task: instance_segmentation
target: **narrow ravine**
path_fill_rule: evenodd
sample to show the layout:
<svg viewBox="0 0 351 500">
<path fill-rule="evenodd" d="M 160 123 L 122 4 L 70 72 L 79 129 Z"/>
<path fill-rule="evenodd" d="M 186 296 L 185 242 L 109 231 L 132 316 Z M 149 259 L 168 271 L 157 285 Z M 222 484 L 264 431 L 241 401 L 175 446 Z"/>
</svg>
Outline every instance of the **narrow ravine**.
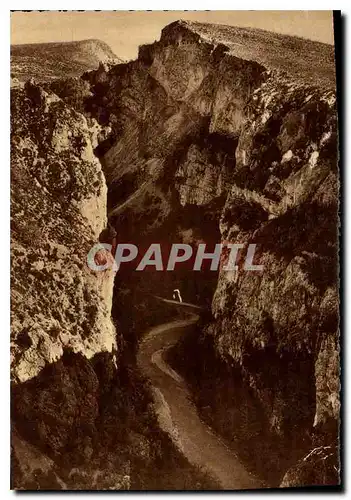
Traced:
<svg viewBox="0 0 351 500">
<path fill-rule="evenodd" d="M 198 315 L 189 312 L 189 318 L 165 323 L 151 329 L 145 336 L 140 345 L 138 355 L 138 365 L 144 375 L 148 377 L 151 383 L 154 397 L 155 408 L 161 428 L 170 435 L 174 443 L 182 452 L 191 464 L 199 467 L 207 472 L 218 482 L 222 489 L 227 490 L 264 488 L 265 486 L 260 480 L 249 473 L 233 451 L 228 448 L 223 442 L 206 424 L 201 421 L 193 403 L 185 381 L 166 362 L 165 352 L 177 343 L 177 341 L 191 329 L 199 319 Z M 184 310 L 192 310 L 190 305 L 184 304 Z"/>
</svg>

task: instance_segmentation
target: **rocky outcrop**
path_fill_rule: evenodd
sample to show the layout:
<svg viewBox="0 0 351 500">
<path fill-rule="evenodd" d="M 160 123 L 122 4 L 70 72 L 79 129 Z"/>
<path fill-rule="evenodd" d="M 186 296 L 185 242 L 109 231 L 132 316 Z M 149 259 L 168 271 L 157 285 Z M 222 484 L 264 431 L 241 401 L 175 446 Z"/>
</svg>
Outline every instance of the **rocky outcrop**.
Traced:
<svg viewBox="0 0 351 500">
<path fill-rule="evenodd" d="M 259 260 L 264 272 L 220 271 L 212 303 L 213 318 L 203 331 L 203 336 L 210 336 L 215 350 L 225 364 L 235 367 L 254 393 L 272 435 L 283 442 L 288 455 L 294 447 L 293 457 L 301 457 L 316 446 L 333 446 L 337 436 L 339 404 L 337 255 L 338 199 L 337 138 L 334 56 L 330 46 L 261 31 L 179 21 L 164 28 L 159 42 L 140 47 L 138 60 L 104 72 L 93 72 L 85 75 L 93 93 L 87 109 L 101 124 L 111 126 L 111 134 L 99 152 L 109 187 L 110 218 L 123 236 L 138 238 L 157 234 L 173 222 L 177 228 L 168 233 L 168 238 L 183 236 L 190 230 L 205 241 L 205 222 L 211 206 L 220 207 L 217 223 L 222 241 L 245 244 L 256 243 Z M 196 215 L 194 225 L 184 223 L 184 213 Z M 303 434 L 303 446 L 296 450 L 296 438 Z M 305 479 L 295 476 L 295 484 L 306 484 Z M 337 472 L 330 482 L 338 482 Z"/>
<path fill-rule="evenodd" d="M 285 436 L 289 434 L 294 442 L 294 433 L 306 433 L 314 441 L 313 435 L 328 421 L 327 445 L 333 444 L 337 437 L 339 402 L 338 313 L 337 271 L 338 237 L 338 188 L 335 96 L 331 90 L 321 90 L 294 83 L 287 84 L 276 79 L 267 81 L 253 93 L 236 151 L 236 168 L 233 187 L 228 195 L 220 223 L 223 240 L 243 244 L 254 242 L 259 250 L 259 262 L 263 267 L 263 272 L 221 271 L 213 302 L 214 321 L 207 331 L 215 337 L 215 343 L 220 353 L 241 366 L 242 373 L 256 393 L 274 434 Z M 295 485 L 306 484 L 305 479 L 295 476 Z M 329 481 L 337 481 L 337 472 L 331 468 L 333 474 Z"/>
<path fill-rule="evenodd" d="M 49 95 L 33 83 L 28 83 L 25 90 L 14 91 L 12 98 L 12 219 L 11 223 L 12 283 L 12 329 L 13 355 L 12 372 L 14 381 L 23 382 L 37 375 L 46 364 L 59 360 L 66 347 L 89 358 L 102 351 L 112 352 L 115 348 L 115 331 L 110 317 L 112 301 L 113 271 L 95 273 L 89 269 L 86 260 L 87 254 L 106 224 L 106 186 L 101 167 L 93 152 L 92 135 L 86 118 L 67 107 L 54 95 Z"/>
<path fill-rule="evenodd" d="M 227 192 L 232 183 L 236 162 L 249 162 L 249 153 L 244 146 L 245 138 L 257 134 L 250 128 L 256 114 L 259 121 L 253 125 L 260 133 L 274 126 L 272 115 L 291 113 L 291 127 L 299 127 L 296 117 L 304 99 L 311 119 L 316 102 L 313 96 L 317 92 L 324 103 L 333 98 L 330 92 L 335 88 L 333 52 L 328 46 L 259 31 L 182 22 L 176 22 L 163 29 L 160 42 L 140 47 L 138 60 L 106 70 L 87 73 L 85 77 L 92 85 L 93 96 L 90 101 L 89 110 L 103 124 L 109 123 L 112 129 L 111 138 L 100 152 L 111 195 L 110 205 L 118 205 L 134 194 L 128 205 L 134 213 L 145 205 L 159 208 L 158 226 L 176 206 L 169 180 L 175 178 L 177 192 L 181 193 L 180 200 L 183 205 L 187 203 L 203 204 Z M 290 156 L 288 135 L 285 131 L 282 147 L 284 157 L 283 164 Z M 311 57 L 310 44 L 323 68 L 306 66 Z M 278 45 L 284 43 L 284 62 L 277 51 Z M 327 148 L 330 141 L 328 128 L 322 144 Z M 311 162 L 318 157 L 317 151 L 310 150 Z M 241 139 L 240 155 L 236 151 L 239 135 Z M 274 176 L 270 181 L 270 189 L 274 191 Z M 273 146 L 265 155 L 274 156 Z M 165 177 L 168 190 L 162 189 Z M 289 68 L 286 63 L 290 56 Z M 299 49 L 299 57 L 294 53 Z"/>
</svg>

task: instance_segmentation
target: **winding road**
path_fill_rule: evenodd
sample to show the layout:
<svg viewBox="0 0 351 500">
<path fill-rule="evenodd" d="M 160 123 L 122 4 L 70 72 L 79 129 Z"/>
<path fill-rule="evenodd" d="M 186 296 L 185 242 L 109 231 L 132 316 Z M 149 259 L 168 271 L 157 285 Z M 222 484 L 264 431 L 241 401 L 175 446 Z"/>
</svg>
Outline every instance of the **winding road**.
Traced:
<svg viewBox="0 0 351 500">
<path fill-rule="evenodd" d="M 185 303 L 180 304 L 174 301 L 160 299 L 168 303 L 173 303 L 189 312 L 189 318 L 166 323 L 152 328 L 145 336 L 140 345 L 138 355 L 138 366 L 151 381 L 155 408 L 160 427 L 169 434 L 174 443 L 192 464 L 197 466 L 209 473 L 224 490 L 238 490 L 264 488 L 264 484 L 247 471 L 233 451 L 201 420 L 193 403 L 186 383 L 180 375 L 169 366 L 165 360 L 164 353 L 172 346 L 195 325 L 200 317 L 193 312 L 201 308 Z"/>
</svg>

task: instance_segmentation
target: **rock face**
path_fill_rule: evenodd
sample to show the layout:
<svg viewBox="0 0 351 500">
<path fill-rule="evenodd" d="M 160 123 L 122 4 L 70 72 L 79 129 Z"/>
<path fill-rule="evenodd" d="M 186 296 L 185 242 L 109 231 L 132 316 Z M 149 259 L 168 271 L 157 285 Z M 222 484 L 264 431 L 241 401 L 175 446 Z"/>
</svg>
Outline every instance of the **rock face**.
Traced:
<svg viewBox="0 0 351 500">
<path fill-rule="evenodd" d="M 179 235 L 191 230 L 204 232 L 205 220 L 214 203 L 221 208 L 217 220 L 221 240 L 233 243 L 255 243 L 263 272 L 220 271 L 212 303 L 213 318 L 202 333 L 211 338 L 216 352 L 225 364 L 236 367 L 255 395 L 273 436 L 287 442 L 287 455 L 295 447 L 298 436 L 302 434 L 304 444 L 297 456 L 316 446 L 333 446 L 338 434 L 339 392 L 337 257 L 338 195 L 337 138 L 334 56 L 332 46 L 260 31 L 179 21 L 164 28 L 160 41 L 140 48 L 138 60 L 104 71 L 85 74 L 93 93 L 88 108 L 101 124 L 111 126 L 111 134 L 99 150 L 109 189 L 110 218 L 123 236 L 154 235 L 174 221 Z M 182 221 L 183 215 L 197 212 L 196 221 L 191 228 Z M 338 459 L 335 453 L 334 475 L 322 482 L 337 482 Z M 294 485 L 306 484 L 304 475 L 294 474 Z M 228 408 L 216 408 L 218 412 L 226 412 Z"/>
<path fill-rule="evenodd" d="M 305 111 L 309 121 L 306 127 L 314 127 L 310 117 L 320 111 L 324 113 L 336 103 L 332 93 L 335 86 L 333 52 L 330 46 L 259 31 L 235 28 L 207 26 L 197 23 L 176 22 L 164 28 L 160 41 L 150 45 L 140 47 L 138 60 L 103 71 L 89 72 L 85 77 L 91 84 L 96 95 L 90 100 L 90 111 L 103 123 L 109 123 L 113 131 L 106 145 L 107 152 L 100 151 L 111 195 L 110 204 L 120 204 L 121 195 L 126 199 L 132 193 L 134 198 L 127 203 L 134 213 L 147 200 L 148 207 L 159 207 L 158 224 L 165 218 L 171 209 L 162 188 L 162 179 L 174 179 L 181 203 L 203 204 L 227 192 L 231 186 L 236 163 L 250 164 L 250 151 L 245 151 L 245 142 L 256 136 L 256 151 L 258 142 L 274 125 L 279 128 L 279 120 L 289 113 L 290 130 L 283 133 L 279 153 L 273 147 L 265 152 L 269 167 L 275 161 L 274 154 L 284 156 L 283 162 L 287 168 L 298 161 L 296 156 L 290 159 L 289 136 L 294 136 L 295 129 L 302 135 L 305 131 L 299 114 L 305 100 Z M 316 150 L 308 150 L 312 164 L 319 156 L 317 138 L 311 138 Z M 326 126 L 326 136 L 318 138 L 326 149 L 330 141 L 329 130 Z M 319 64 L 306 67 L 311 58 L 311 45 L 314 50 Z M 285 52 L 284 62 L 277 52 L 278 45 L 283 43 Z M 274 175 L 266 188 L 274 191 Z M 298 144 L 301 149 L 306 146 L 302 139 Z M 241 144 L 237 151 L 239 136 Z M 298 50 L 299 57 L 293 54 Z M 266 62 L 267 53 L 271 54 Z"/>
<path fill-rule="evenodd" d="M 104 176 L 94 151 L 105 132 L 94 119 L 85 117 L 54 94 L 48 92 L 29 80 L 22 89 L 13 90 L 11 97 L 11 277 L 11 351 L 12 355 L 11 420 L 11 471 L 12 489 L 49 490 L 213 489 L 213 481 L 194 469 L 172 445 L 168 437 L 158 428 L 146 384 L 127 364 L 111 315 L 114 272 L 110 270 L 95 272 L 87 266 L 87 253 L 106 231 L 106 212 L 107 190 Z M 67 84 L 66 79 L 59 88 L 63 90 Z"/>
</svg>

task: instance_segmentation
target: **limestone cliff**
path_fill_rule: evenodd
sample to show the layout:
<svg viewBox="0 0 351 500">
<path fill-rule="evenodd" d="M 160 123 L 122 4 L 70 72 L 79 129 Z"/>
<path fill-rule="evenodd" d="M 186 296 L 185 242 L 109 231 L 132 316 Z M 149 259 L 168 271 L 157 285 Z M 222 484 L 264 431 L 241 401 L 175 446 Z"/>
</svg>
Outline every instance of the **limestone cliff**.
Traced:
<svg viewBox="0 0 351 500">
<path fill-rule="evenodd" d="M 28 79 L 33 77 L 39 82 L 49 82 L 59 78 L 63 78 L 79 76 L 85 71 L 95 69 L 100 62 L 116 64 L 122 62 L 105 42 L 95 39 L 88 39 L 79 41 L 63 42 L 20 44 L 11 46 L 11 75 L 17 85 L 22 84 Z"/>
<path fill-rule="evenodd" d="M 106 200 L 107 190 L 100 164 L 93 152 L 94 138 L 86 118 L 68 107 L 54 95 L 50 95 L 34 84 L 28 83 L 25 90 L 14 91 L 12 97 L 12 208 L 11 212 L 12 294 L 12 324 L 13 358 L 12 371 L 15 382 L 23 382 L 37 375 L 47 363 L 51 363 L 61 358 L 64 348 L 69 348 L 89 358 L 102 351 L 111 352 L 116 348 L 115 331 L 110 317 L 112 301 L 113 272 L 95 273 L 89 269 L 86 260 L 87 254 L 106 224 Z"/>
<path fill-rule="evenodd" d="M 338 199 L 337 136 L 334 55 L 331 46 L 262 31 L 179 21 L 164 28 L 159 42 L 141 47 L 137 61 L 85 74 L 93 94 L 86 109 L 102 124 L 111 127 L 111 134 L 98 150 L 109 186 L 109 216 L 122 236 L 137 239 L 159 234 L 172 238 L 206 239 L 209 217 L 212 213 L 211 235 L 232 243 L 256 243 L 262 272 L 221 271 L 213 288 L 212 319 L 204 328 L 202 336 L 209 337 L 223 364 L 235 367 L 253 392 L 271 435 L 287 445 L 286 454 L 303 459 L 314 446 L 334 447 L 337 436 L 339 408 L 337 253 Z M 331 475 L 325 474 L 323 481 L 337 481 L 337 451 L 329 455 Z M 305 479 L 295 474 L 289 484 L 304 484 Z M 320 481 L 317 467 L 316 477 L 308 476 L 311 483 Z M 299 435 L 303 436 L 301 449 L 296 444 Z M 225 414 L 227 408 L 214 409 Z M 149 289 L 154 287 L 148 276 Z M 166 285 L 158 283 L 158 290 Z"/>
<path fill-rule="evenodd" d="M 191 466 L 159 428 L 152 406 L 147 384 L 126 362 L 120 332 L 116 330 L 111 315 L 114 271 L 95 272 L 87 266 L 87 253 L 99 239 L 107 223 L 106 209 L 107 193 L 105 178 L 94 152 L 105 132 L 95 119 L 85 117 L 71 106 L 77 102 L 67 104 L 55 94 L 46 91 L 31 80 L 21 89 L 12 90 L 11 99 L 11 351 L 12 356 L 11 419 L 11 480 L 13 489 L 44 490 L 213 489 L 213 481 Z M 57 87 L 60 91 L 72 83 L 66 80 Z"/>
</svg>

